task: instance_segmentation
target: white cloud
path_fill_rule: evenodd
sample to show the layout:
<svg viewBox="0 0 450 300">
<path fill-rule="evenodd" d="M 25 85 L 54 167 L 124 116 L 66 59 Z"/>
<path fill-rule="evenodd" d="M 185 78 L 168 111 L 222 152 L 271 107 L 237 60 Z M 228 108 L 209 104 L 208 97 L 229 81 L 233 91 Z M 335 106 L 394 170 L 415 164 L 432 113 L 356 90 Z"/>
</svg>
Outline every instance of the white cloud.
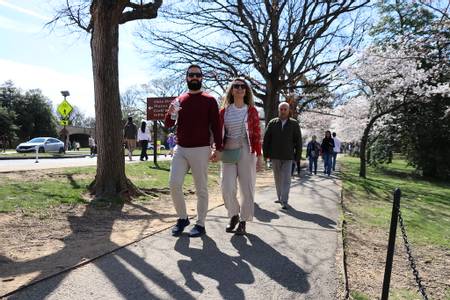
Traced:
<svg viewBox="0 0 450 300">
<path fill-rule="evenodd" d="M 50 21 L 50 18 L 44 15 L 38 13 L 32 10 L 21 7 L 10 3 L 5 0 L 0 0 L 0 5 L 2 5 L 18 12 L 32 16 L 40 19 L 46 21 Z"/>
<path fill-rule="evenodd" d="M 55 107 L 64 99 L 59 91 L 66 90 L 70 91 L 70 96 L 66 99 L 73 105 L 75 105 L 88 116 L 95 116 L 94 94 L 92 74 L 88 69 L 85 74 L 66 74 L 50 68 L 41 66 L 25 64 L 9 60 L 0 59 L 0 82 L 2 83 L 7 80 L 12 80 L 17 88 L 26 89 L 41 89 L 44 95 L 50 99 Z"/>
<path fill-rule="evenodd" d="M 18 32 L 31 33 L 36 33 L 40 31 L 41 29 L 40 27 L 27 24 L 25 27 L 24 24 L 18 22 L 12 19 L 6 17 L 0 16 L 0 28 L 1 28 Z"/>
</svg>

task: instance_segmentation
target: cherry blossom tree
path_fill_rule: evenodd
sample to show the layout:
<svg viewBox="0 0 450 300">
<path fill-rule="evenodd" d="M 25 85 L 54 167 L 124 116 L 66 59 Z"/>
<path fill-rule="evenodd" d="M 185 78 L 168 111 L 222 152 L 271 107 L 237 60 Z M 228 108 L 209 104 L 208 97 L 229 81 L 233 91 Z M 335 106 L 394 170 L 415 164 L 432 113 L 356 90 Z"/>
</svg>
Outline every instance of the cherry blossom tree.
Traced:
<svg viewBox="0 0 450 300">
<path fill-rule="evenodd" d="M 361 94 L 357 97 L 365 97 L 368 103 L 367 117 L 360 143 L 360 177 L 366 177 L 366 148 L 370 133 L 376 123 L 381 118 L 394 113 L 403 107 L 431 101 L 433 95 L 450 93 L 449 83 L 442 83 L 437 80 L 446 66 L 436 64 L 429 68 L 423 68 L 424 63 L 427 59 L 427 53 L 422 51 L 421 47 L 412 47 L 406 42 L 399 41 L 396 46 L 372 46 L 363 51 L 359 57 L 356 65 L 348 69 L 349 80 L 354 81 L 360 88 Z M 349 101 L 362 101 L 353 99 Z"/>
</svg>

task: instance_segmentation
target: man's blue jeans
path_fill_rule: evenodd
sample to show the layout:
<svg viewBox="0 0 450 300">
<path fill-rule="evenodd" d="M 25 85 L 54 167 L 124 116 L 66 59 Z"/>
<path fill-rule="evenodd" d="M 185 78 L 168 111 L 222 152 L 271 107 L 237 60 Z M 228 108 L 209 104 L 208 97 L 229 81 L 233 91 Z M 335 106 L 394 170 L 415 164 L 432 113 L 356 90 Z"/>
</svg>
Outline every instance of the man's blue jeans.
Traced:
<svg viewBox="0 0 450 300">
<path fill-rule="evenodd" d="M 313 157 L 309 156 L 309 171 L 311 174 L 314 168 L 314 173 L 317 174 L 317 165 L 318 157 Z"/>
<path fill-rule="evenodd" d="M 332 170 L 335 171 L 336 161 L 338 152 L 333 152 L 333 157 L 332 166 Z"/>
<path fill-rule="evenodd" d="M 333 153 L 323 153 L 324 165 L 324 172 L 328 175 L 332 174 L 331 173 L 332 165 L 332 159 Z"/>
</svg>

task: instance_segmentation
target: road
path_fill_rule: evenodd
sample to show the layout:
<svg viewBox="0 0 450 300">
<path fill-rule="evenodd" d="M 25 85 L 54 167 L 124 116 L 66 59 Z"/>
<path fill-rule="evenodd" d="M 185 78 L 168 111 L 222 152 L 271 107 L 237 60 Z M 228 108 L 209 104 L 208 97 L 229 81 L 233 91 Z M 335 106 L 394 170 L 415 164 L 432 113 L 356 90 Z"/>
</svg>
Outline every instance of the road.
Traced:
<svg viewBox="0 0 450 300">
<path fill-rule="evenodd" d="M 13 295 L 7 299 L 195 299 L 315 299 L 322 300 L 335 299 L 339 282 L 335 259 L 340 231 L 338 230 L 340 182 L 336 177 L 314 176 L 305 176 L 300 180 L 293 180 L 289 207 L 287 211 L 281 210 L 279 204 L 274 203 L 275 192 L 273 187 L 261 189 L 256 193 L 255 220 L 247 224 L 248 236 L 237 236 L 224 232 L 228 219 L 225 208 L 221 207 L 209 211 L 206 223 L 207 236 L 195 239 L 184 235 L 179 238 L 172 237 L 168 229 L 91 262 L 81 267 L 40 282 Z"/>
<path fill-rule="evenodd" d="M 97 157 L 88 157 L 76 158 L 55 158 L 39 159 L 37 164 L 34 159 L 20 159 L 4 160 L 0 160 L 0 172 L 7 172 L 22 171 L 33 170 L 46 169 L 57 168 L 72 167 L 91 166 L 95 166 L 97 163 Z M 133 161 L 129 161 L 128 158 L 124 158 L 126 163 L 134 163 L 139 162 L 139 156 L 133 156 Z M 158 161 L 170 160 L 170 156 L 165 157 L 163 156 L 158 156 Z M 149 161 L 153 161 L 153 156 L 149 156 Z"/>
</svg>

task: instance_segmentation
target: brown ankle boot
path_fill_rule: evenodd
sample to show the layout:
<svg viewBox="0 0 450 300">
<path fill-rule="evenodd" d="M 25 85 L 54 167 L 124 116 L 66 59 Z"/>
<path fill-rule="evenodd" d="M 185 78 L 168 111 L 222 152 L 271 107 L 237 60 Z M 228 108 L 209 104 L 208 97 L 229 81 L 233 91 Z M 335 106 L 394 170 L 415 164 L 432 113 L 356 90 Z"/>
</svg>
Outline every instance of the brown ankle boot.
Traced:
<svg viewBox="0 0 450 300">
<path fill-rule="evenodd" d="M 245 235 L 246 233 L 246 223 L 245 221 L 241 221 L 240 223 L 239 221 L 239 225 L 235 233 L 237 235 Z"/>
<path fill-rule="evenodd" d="M 239 215 L 236 215 L 231 218 L 229 223 L 226 228 L 226 232 L 233 232 L 236 226 L 239 222 Z"/>
</svg>

